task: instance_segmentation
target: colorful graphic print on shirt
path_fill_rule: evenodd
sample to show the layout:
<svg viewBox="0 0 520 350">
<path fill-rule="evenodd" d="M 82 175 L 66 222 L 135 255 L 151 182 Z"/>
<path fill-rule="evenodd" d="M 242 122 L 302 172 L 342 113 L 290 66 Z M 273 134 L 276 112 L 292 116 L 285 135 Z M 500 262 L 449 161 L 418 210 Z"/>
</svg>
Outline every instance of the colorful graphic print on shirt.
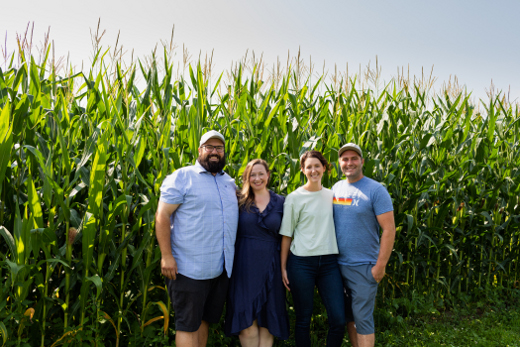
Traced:
<svg viewBox="0 0 520 350">
<path fill-rule="evenodd" d="M 358 200 L 351 198 L 334 197 L 333 202 L 333 204 L 336 204 L 350 206 L 352 205 L 357 206 L 359 205 L 359 200 Z"/>
</svg>

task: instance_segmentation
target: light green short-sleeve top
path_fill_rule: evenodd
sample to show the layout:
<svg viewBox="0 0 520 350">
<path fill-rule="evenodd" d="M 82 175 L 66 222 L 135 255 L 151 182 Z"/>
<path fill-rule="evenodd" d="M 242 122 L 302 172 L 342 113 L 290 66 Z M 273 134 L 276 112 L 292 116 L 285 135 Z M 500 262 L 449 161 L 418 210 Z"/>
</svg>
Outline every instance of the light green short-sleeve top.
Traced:
<svg viewBox="0 0 520 350">
<path fill-rule="evenodd" d="M 291 252 L 295 255 L 300 256 L 310 256 L 334 254 L 338 254 L 338 250 L 333 217 L 333 192 L 329 189 L 323 187 L 321 191 L 310 192 L 301 187 L 296 190 L 287 196 L 284 205 L 284 212 L 280 230 L 280 234 L 289 237 L 293 237 L 290 248 Z"/>
</svg>

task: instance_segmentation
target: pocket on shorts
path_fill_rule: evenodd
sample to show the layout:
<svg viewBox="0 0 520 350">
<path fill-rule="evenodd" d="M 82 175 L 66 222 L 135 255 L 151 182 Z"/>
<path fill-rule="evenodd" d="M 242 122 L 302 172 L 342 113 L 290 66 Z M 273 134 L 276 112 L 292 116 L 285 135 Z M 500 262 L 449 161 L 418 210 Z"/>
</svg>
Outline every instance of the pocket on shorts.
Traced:
<svg viewBox="0 0 520 350">
<path fill-rule="evenodd" d="M 376 265 L 367 265 L 367 277 L 369 281 L 373 283 L 378 284 L 378 283 L 373 276 L 372 272 L 372 268 Z"/>
</svg>

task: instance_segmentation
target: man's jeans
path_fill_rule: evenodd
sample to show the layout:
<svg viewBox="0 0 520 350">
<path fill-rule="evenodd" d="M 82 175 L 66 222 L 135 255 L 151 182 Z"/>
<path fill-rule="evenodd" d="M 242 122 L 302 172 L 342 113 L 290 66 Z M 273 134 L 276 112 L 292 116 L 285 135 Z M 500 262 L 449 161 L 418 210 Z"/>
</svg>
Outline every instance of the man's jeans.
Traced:
<svg viewBox="0 0 520 350">
<path fill-rule="evenodd" d="M 314 288 L 315 284 L 327 311 L 329 327 L 326 345 L 336 347 L 341 346 L 345 330 L 345 304 L 342 279 L 337 261 L 337 255 L 329 255 L 300 257 L 290 253 L 287 264 L 287 271 L 289 282 L 289 287 L 292 293 L 296 316 L 295 331 L 295 338 L 296 346 L 305 347 L 311 347 L 310 334 L 310 325 L 313 308 Z"/>
</svg>

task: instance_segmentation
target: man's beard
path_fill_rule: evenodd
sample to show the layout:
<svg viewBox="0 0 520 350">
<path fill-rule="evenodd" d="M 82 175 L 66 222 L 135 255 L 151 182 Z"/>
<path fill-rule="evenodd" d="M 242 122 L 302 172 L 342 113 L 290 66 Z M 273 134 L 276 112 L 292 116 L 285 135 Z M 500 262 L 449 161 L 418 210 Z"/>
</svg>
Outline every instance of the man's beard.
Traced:
<svg viewBox="0 0 520 350">
<path fill-rule="evenodd" d="M 213 154 L 212 154 L 207 155 L 204 159 L 201 154 L 198 158 L 198 161 L 204 169 L 205 168 L 208 172 L 213 173 L 220 173 L 223 169 L 225 165 L 226 159 L 225 153 L 223 153 L 222 157 L 220 154 L 215 155 L 220 158 L 218 162 L 211 161 L 208 159 L 212 156 L 215 156 L 214 152 Z"/>
</svg>

